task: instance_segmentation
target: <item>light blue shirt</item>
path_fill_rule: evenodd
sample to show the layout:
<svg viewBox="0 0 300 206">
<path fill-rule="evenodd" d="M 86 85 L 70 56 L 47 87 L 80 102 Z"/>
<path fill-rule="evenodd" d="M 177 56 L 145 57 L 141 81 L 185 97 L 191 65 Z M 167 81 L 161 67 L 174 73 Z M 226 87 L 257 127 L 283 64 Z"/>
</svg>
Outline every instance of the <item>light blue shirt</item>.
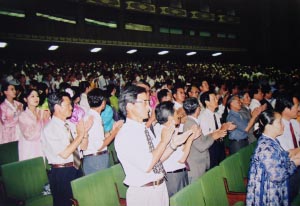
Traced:
<svg viewBox="0 0 300 206">
<path fill-rule="evenodd" d="M 229 132 L 229 139 L 234 140 L 242 140 L 247 138 L 248 137 L 248 133 L 245 130 L 245 129 L 248 125 L 248 120 L 243 118 L 241 114 L 237 112 L 230 110 L 227 117 L 227 122 L 231 122 L 237 126 L 236 129 L 233 130 Z"/>
</svg>

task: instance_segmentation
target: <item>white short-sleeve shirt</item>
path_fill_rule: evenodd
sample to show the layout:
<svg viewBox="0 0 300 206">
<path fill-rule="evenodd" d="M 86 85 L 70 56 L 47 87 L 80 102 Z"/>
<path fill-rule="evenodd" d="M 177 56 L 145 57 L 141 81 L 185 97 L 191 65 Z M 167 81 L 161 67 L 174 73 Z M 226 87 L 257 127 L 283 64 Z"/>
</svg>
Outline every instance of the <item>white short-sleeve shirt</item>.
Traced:
<svg viewBox="0 0 300 206">
<path fill-rule="evenodd" d="M 153 157 L 152 152 L 150 152 L 148 144 L 145 133 L 145 123 L 141 123 L 127 118 L 126 121 L 117 135 L 115 139 L 115 148 L 119 159 L 124 169 L 126 175 L 124 183 L 130 186 L 141 186 L 147 183 L 161 179 L 163 176 L 163 174 L 155 174 L 153 171 L 147 172 L 152 161 Z M 154 145 L 158 144 L 154 138 L 152 138 L 154 141 Z"/>
<path fill-rule="evenodd" d="M 66 148 L 70 143 L 70 142 L 69 136 L 70 134 L 65 126 L 66 122 L 68 123 L 74 139 L 77 136 L 76 131 L 76 126 L 72 123 L 68 121 L 64 121 L 61 120 L 54 116 L 53 116 L 49 123 L 46 125 L 42 131 L 42 135 L 41 139 L 43 151 L 48 160 L 49 165 L 50 164 L 62 164 L 66 163 L 73 162 L 73 157 L 72 153 L 67 159 L 65 159 L 59 156 L 59 152 L 60 153 L 66 149 Z"/>
</svg>

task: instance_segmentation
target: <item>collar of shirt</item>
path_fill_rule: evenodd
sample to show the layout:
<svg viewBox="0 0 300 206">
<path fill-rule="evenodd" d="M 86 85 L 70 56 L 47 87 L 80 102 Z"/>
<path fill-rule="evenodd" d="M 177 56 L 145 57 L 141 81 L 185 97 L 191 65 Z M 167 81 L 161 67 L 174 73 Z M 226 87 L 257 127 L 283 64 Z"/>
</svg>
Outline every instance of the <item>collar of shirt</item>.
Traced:
<svg viewBox="0 0 300 206">
<path fill-rule="evenodd" d="M 66 127 L 64 125 L 66 124 L 64 123 L 68 123 L 67 122 L 60 119 L 53 115 L 52 120 L 55 124 L 61 125 L 62 127 Z"/>
<path fill-rule="evenodd" d="M 145 127 L 145 124 L 147 123 L 143 122 L 139 122 L 131 119 L 130 118 L 126 118 L 126 124 L 135 126 L 136 127 Z"/>
<path fill-rule="evenodd" d="M 187 116 L 192 119 L 199 125 L 200 125 L 200 123 L 198 119 L 190 115 Z"/>
<path fill-rule="evenodd" d="M 291 121 L 289 120 L 285 120 L 287 119 L 282 118 L 282 121 L 285 126 L 287 125 L 288 127 Z"/>
<path fill-rule="evenodd" d="M 236 116 L 241 117 L 240 113 L 232 110 L 228 110 L 230 111 L 228 112 L 234 116 Z"/>
<path fill-rule="evenodd" d="M 217 113 L 213 112 L 207 108 L 204 110 L 208 113 L 206 114 L 213 116 L 214 114 L 217 115 L 215 114 Z"/>
<path fill-rule="evenodd" d="M 253 98 L 251 101 L 252 105 L 253 103 L 257 105 L 261 105 L 259 101 L 258 100 Z"/>
<path fill-rule="evenodd" d="M 102 119 L 101 118 L 100 114 L 95 111 L 96 110 L 90 109 L 89 112 L 90 115 L 95 117 L 96 118 L 100 119 L 98 118 Z"/>
<path fill-rule="evenodd" d="M 179 108 L 183 107 L 183 105 L 175 101 L 172 103 L 174 103 L 174 107 L 175 109 L 179 109 Z"/>
</svg>

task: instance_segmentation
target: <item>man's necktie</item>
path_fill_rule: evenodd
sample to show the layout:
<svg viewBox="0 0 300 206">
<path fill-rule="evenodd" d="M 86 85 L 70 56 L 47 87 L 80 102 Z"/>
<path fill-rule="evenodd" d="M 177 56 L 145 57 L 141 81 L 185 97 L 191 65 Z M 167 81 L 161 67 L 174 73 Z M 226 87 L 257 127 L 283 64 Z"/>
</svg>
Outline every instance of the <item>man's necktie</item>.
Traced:
<svg viewBox="0 0 300 206">
<path fill-rule="evenodd" d="M 213 116 L 214 116 L 215 128 L 217 130 L 219 128 L 218 125 L 215 113 Z"/>
<path fill-rule="evenodd" d="M 290 123 L 290 129 L 291 133 L 294 146 L 294 148 L 298 148 L 298 146 L 296 138 L 293 127 L 291 121 Z"/>
<path fill-rule="evenodd" d="M 80 156 L 78 151 L 77 148 L 76 148 L 73 153 L 73 159 L 74 167 L 77 169 L 79 169 L 81 164 Z M 70 129 L 70 127 L 68 123 L 65 123 L 65 127 L 66 127 L 69 134 L 69 140 L 71 144 L 74 140 L 72 133 Z"/>
<path fill-rule="evenodd" d="M 166 172 L 161 161 L 160 160 L 154 165 L 153 170 L 155 174 L 158 174 L 163 173 L 165 178 L 166 178 Z M 151 153 L 154 149 L 154 146 L 150 135 L 148 130 L 147 129 L 146 127 L 145 129 L 145 133 L 147 140 L 149 148 L 149 150 Z"/>
</svg>

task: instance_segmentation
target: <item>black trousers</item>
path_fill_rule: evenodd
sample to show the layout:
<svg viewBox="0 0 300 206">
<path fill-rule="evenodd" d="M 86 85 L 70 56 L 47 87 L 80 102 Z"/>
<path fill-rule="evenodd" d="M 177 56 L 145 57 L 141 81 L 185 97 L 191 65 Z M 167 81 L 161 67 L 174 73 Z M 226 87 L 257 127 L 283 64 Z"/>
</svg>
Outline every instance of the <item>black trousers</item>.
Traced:
<svg viewBox="0 0 300 206">
<path fill-rule="evenodd" d="M 247 146 L 248 144 L 248 140 L 247 138 L 239 141 L 231 140 L 230 139 L 229 146 L 230 154 L 233 154 L 237 152 L 242 148 Z"/>
<path fill-rule="evenodd" d="M 289 177 L 289 200 L 292 202 L 295 197 L 300 194 L 300 183 L 299 185 L 300 179 L 300 168 L 298 167 L 295 172 L 294 174 Z"/>
<path fill-rule="evenodd" d="M 82 170 L 80 169 L 78 170 L 73 167 L 67 167 L 63 168 L 53 168 L 51 169 L 51 173 L 49 177 L 50 181 L 50 187 L 53 198 L 53 206 L 71 206 L 72 204 L 71 200 L 72 196 L 71 181 L 78 178 L 82 176 Z"/>
<path fill-rule="evenodd" d="M 212 168 L 218 165 L 219 165 L 220 162 L 225 159 L 226 155 L 225 154 L 225 146 L 224 141 L 216 140 L 209 149 L 210 159 L 210 168 Z"/>
</svg>

